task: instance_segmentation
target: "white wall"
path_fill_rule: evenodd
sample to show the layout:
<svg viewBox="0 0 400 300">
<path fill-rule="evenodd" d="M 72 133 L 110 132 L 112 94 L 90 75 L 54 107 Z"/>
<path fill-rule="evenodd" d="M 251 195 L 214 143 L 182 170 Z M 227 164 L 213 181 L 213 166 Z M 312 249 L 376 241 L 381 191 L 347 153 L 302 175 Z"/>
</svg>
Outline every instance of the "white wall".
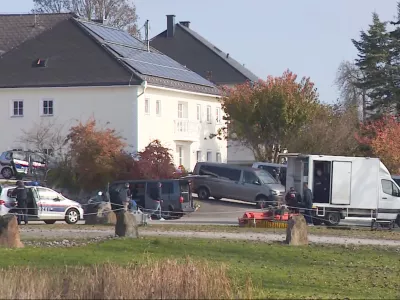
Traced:
<svg viewBox="0 0 400 300">
<path fill-rule="evenodd" d="M 76 124 L 80 121 L 85 122 L 91 117 L 95 118 L 99 125 L 106 125 L 110 128 L 116 129 L 118 133 L 126 139 L 129 149 L 137 150 L 137 131 L 133 117 L 136 113 L 135 108 L 138 90 L 135 86 L 127 87 L 87 87 L 16 89 L 0 89 L 0 131 L 0 151 L 24 146 L 16 141 L 22 136 L 22 130 L 28 130 L 32 128 L 37 124 L 55 121 L 60 124 L 65 124 L 66 131 L 72 126 Z M 42 116 L 42 101 L 46 99 L 50 99 L 54 101 L 54 116 Z M 23 100 L 23 117 L 18 117 L 12 116 L 13 100 Z"/>
<path fill-rule="evenodd" d="M 166 147 L 170 148 L 175 160 L 176 165 L 179 165 L 179 159 L 177 153 L 177 145 L 183 147 L 185 151 L 183 158 L 183 165 L 188 169 L 192 170 L 197 161 L 197 151 L 201 151 L 202 157 L 202 161 L 206 161 L 207 151 L 211 152 L 211 161 L 216 161 L 217 152 L 221 154 L 221 161 L 226 163 L 227 157 L 227 142 L 216 138 L 210 139 L 208 134 L 217 132 L 217 129 L 223 126 L 222 113 L 221 106 L 219 100 L 214 96 L 205 95 L 160 88 L 149 86 L 146 90 L 144 95 L 140 96 L 138 104 L 139 134 L 139 149 L 143 148 L 150 142 L 155 139 L 159 139 Z M 187 134 L 175 133 L 176 123 L 182 121 L 190 127 Z M 182 118 L 178 117 L 178 104 L 181 103 L 187 107 Z M 207 106 L 211 106 L 211 123 L 206 122 L 207 110 Z M 220 124 L 216 122 L 216 108 L 220 108 L 221 120 Z M 197 105 L 201 106 L 201 120 L 197 121 Z M 160 101 L 161 106 L 160 115 L 156 115 L 156 109 L 157 101 Z M 149 102 L 149 112 L 145 113 L 145 102 L 147 98 Z"/>
<path fill-rule="evenodd" d="M 256 161 L 255 160 L 253 152 L 248 148 L 235 141 L 228 141 L 227 161 L 231 164 L 251 164 Z"/>
</svg>

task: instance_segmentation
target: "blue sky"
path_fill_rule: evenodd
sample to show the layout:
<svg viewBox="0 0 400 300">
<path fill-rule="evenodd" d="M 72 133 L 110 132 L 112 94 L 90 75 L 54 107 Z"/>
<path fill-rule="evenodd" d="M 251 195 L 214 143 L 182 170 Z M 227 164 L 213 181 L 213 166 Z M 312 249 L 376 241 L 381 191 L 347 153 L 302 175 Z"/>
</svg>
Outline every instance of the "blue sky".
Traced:
<svg viewBox="0 0 400 300">
<path fill-rule="evenodd" d="M 176 21 L 191 21 L 191 28 L 193 29 L 240 62 L 244 64 L 257 75 L 264 79 L 269 75 L 279 76 L 287 68 L 301 76 L 309 76 L 315 82 L 320 94 L 320 99 L 325 102 L 334 102 L 338 97 L 338 92 L 334 84 L 337 68 L 341 61 L 355 59 L 356 52 L 351 42 L 351 38 L 358 38 L 360 30 L 367 29 L 372 17 L 372 12 L 377 12 L 383 20 L 391 20 L 396 14 L 396 0 L 274 0 L 235 0 L 135 0 L 140 26 L 149 18 L 151 37 L 166 29 L 166 14 L 176 14 Z M 0 13 L 20 13 L 29 12 L 33 5 L 31 0 L 0 0 Z"/>
</svg>

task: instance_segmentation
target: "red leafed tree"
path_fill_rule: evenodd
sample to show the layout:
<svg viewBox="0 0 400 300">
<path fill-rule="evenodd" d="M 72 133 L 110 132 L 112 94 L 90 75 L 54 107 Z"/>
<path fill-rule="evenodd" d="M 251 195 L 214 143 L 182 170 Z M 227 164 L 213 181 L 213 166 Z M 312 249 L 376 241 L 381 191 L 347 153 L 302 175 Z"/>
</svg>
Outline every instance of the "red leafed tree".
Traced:
<svg viewBox="0 0 400 300">
<path fill-rule="evenodd" d="M 136 158 L 133 163 L 133 166 L 131 170 L 129 175 L 130 179 L 162 179 L 175 178 L 176 174 L 172 156 L 169 149 L 163 146 L 159 140 L 154 140 L 146 146 L 144 150 L 138 153 Z"/>
<path fill-rule="evenodd" d="M 97 128 L 95 119 L 90 119 L 85 123 L 81 123 L 71 128 L 68 137 L 70 144 L 70 149 L 69 153 L 72 160 L 74 171 L 77 175 L 77 181 L 81 188 L 85 190 L 92 190 L 98 188 L 104 188 L 108 182 L 112 181 L 118 169 L 117 162 L 122 154 L 123 148 L 126 146 L 122 139 L 118 136 L 114 130 L 106 128 Z"/>
<path fill-rule="evenodd" d="M 400 124 L 398 118 L 393 116 L 385 116 L 378 120 L 369 122 L 361 126 L 360 134 L 357 134 L 356 138 L 361 145 L 365 147 L 368 154 L 379 157 L 393 174 L 398 174 L 400 171 Z"/>
</svg>

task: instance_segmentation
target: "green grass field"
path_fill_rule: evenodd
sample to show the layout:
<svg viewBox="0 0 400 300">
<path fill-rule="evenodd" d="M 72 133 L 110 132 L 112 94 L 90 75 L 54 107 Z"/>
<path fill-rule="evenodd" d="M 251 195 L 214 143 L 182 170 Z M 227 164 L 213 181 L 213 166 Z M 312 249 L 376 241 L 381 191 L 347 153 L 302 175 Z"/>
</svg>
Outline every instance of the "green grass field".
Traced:
<svg viewBox="0 0 400 300">
<path fill-rule="evenodd" d="M 287 245 L 237 241 L 169 238 L 142 238 L 134 240 L 111 240 L 74 248 L 38 248 L 28 247 L 21 249 L 0 249 L 0 269 L 12 266 L 27 266 L 41 268 L 62 268 L 66 266 L 87 265 L 110 263 L 122 264 L 137 263 L 145 263 L 170 259 L 184 260 L 189 257 L 193 261 L 206 261 L 212 264 L 225 264 L 228 268 L 228 273 L 237 286 L 244 287 L 250 278 L 253 286 L 253 296 L 259 298 L 325 298 L 376 299 L 394 299 L 400 296 L 400 251 L 394 248 L 312 246 L 306 247 L 291 247 Z"/>
</svg>

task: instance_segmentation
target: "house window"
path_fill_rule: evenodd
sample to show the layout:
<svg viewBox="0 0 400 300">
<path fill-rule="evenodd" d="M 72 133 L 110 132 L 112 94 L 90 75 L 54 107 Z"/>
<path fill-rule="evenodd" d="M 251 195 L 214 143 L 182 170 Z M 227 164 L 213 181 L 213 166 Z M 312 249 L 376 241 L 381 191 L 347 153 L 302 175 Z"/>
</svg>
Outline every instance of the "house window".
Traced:
<svg viewBox="0 0 400 300">
<path fill-rule="evenodd" d="M 212 152 L 211 151 L 207 151 L 207 162 L 211 162 L 212 160 Z"/>
<path fill-rule="evenodd" d="M 53 100 L 43 100 L 42 103 L 42 115 L 47 116 L 52 116 L 53 114 L 54 109 Z"/>
<path fill-rule="evenodd" d="M 197 121 L 201 122 L 201 106 L 199 103 L 196 108 L 196 117 Z"/>
<path fill-rule="evenodd" d="M 48 156 L 53 156 L 54 152 L 53 149 L 49 148 L 47 149 L 43 149 L 43 153 Z"/>
<path fill-rule="evenodd" d="M 21 100 L 14 100 L 13 103 L 13 108 L 12 115 L 15 116 L 23 116 L 23 101 Z"/>
<path fill-rule="evenodd" d="M 221 162 L 221 154 L 222 153 L 218 152 L 216 154 L 216 162 Z"/>
<path fill-rule="evenodd" d="M 216 121 L 217 123 L 221 123 L 221 112 L 220 108 L 217 107 L 216 110 Z"/>
<path fill-rule="evenodd" d="M 197 162 L 201 162 L 202 156 L 202 155 L 201 151 L 197 151 L 196 154 L 196 160 Z"/>
<path fill-rule="evenodd" d="M 179 165 L 179 166 L 183 165 L 183 147 L 181 146 L 177 146 L 178 161 Z"/>
<path fill-rule="evenodd" d="M 144 107 L 145 111 L 145 114 L 149 114 L 150 112 L 150 99 L 145 99 L 145 109 Z"/>
<path fill-rule="evenodd" d="M 211 123 L 211 106 L 207 106 L 207 122 L 210 123 Z"/>
<path fill-rule="evenodd" d="M 179 102 L 178 105 L 178 118 L 187 118 L 188 116 L 188 109 L 187 102 Z"/>
<path fill-rule="evenodd" d="M 158 100 L 156 102 L 156 114 L 157 116 L 161 116 L 161 102 L 162 101 Z"/>
</svg>

